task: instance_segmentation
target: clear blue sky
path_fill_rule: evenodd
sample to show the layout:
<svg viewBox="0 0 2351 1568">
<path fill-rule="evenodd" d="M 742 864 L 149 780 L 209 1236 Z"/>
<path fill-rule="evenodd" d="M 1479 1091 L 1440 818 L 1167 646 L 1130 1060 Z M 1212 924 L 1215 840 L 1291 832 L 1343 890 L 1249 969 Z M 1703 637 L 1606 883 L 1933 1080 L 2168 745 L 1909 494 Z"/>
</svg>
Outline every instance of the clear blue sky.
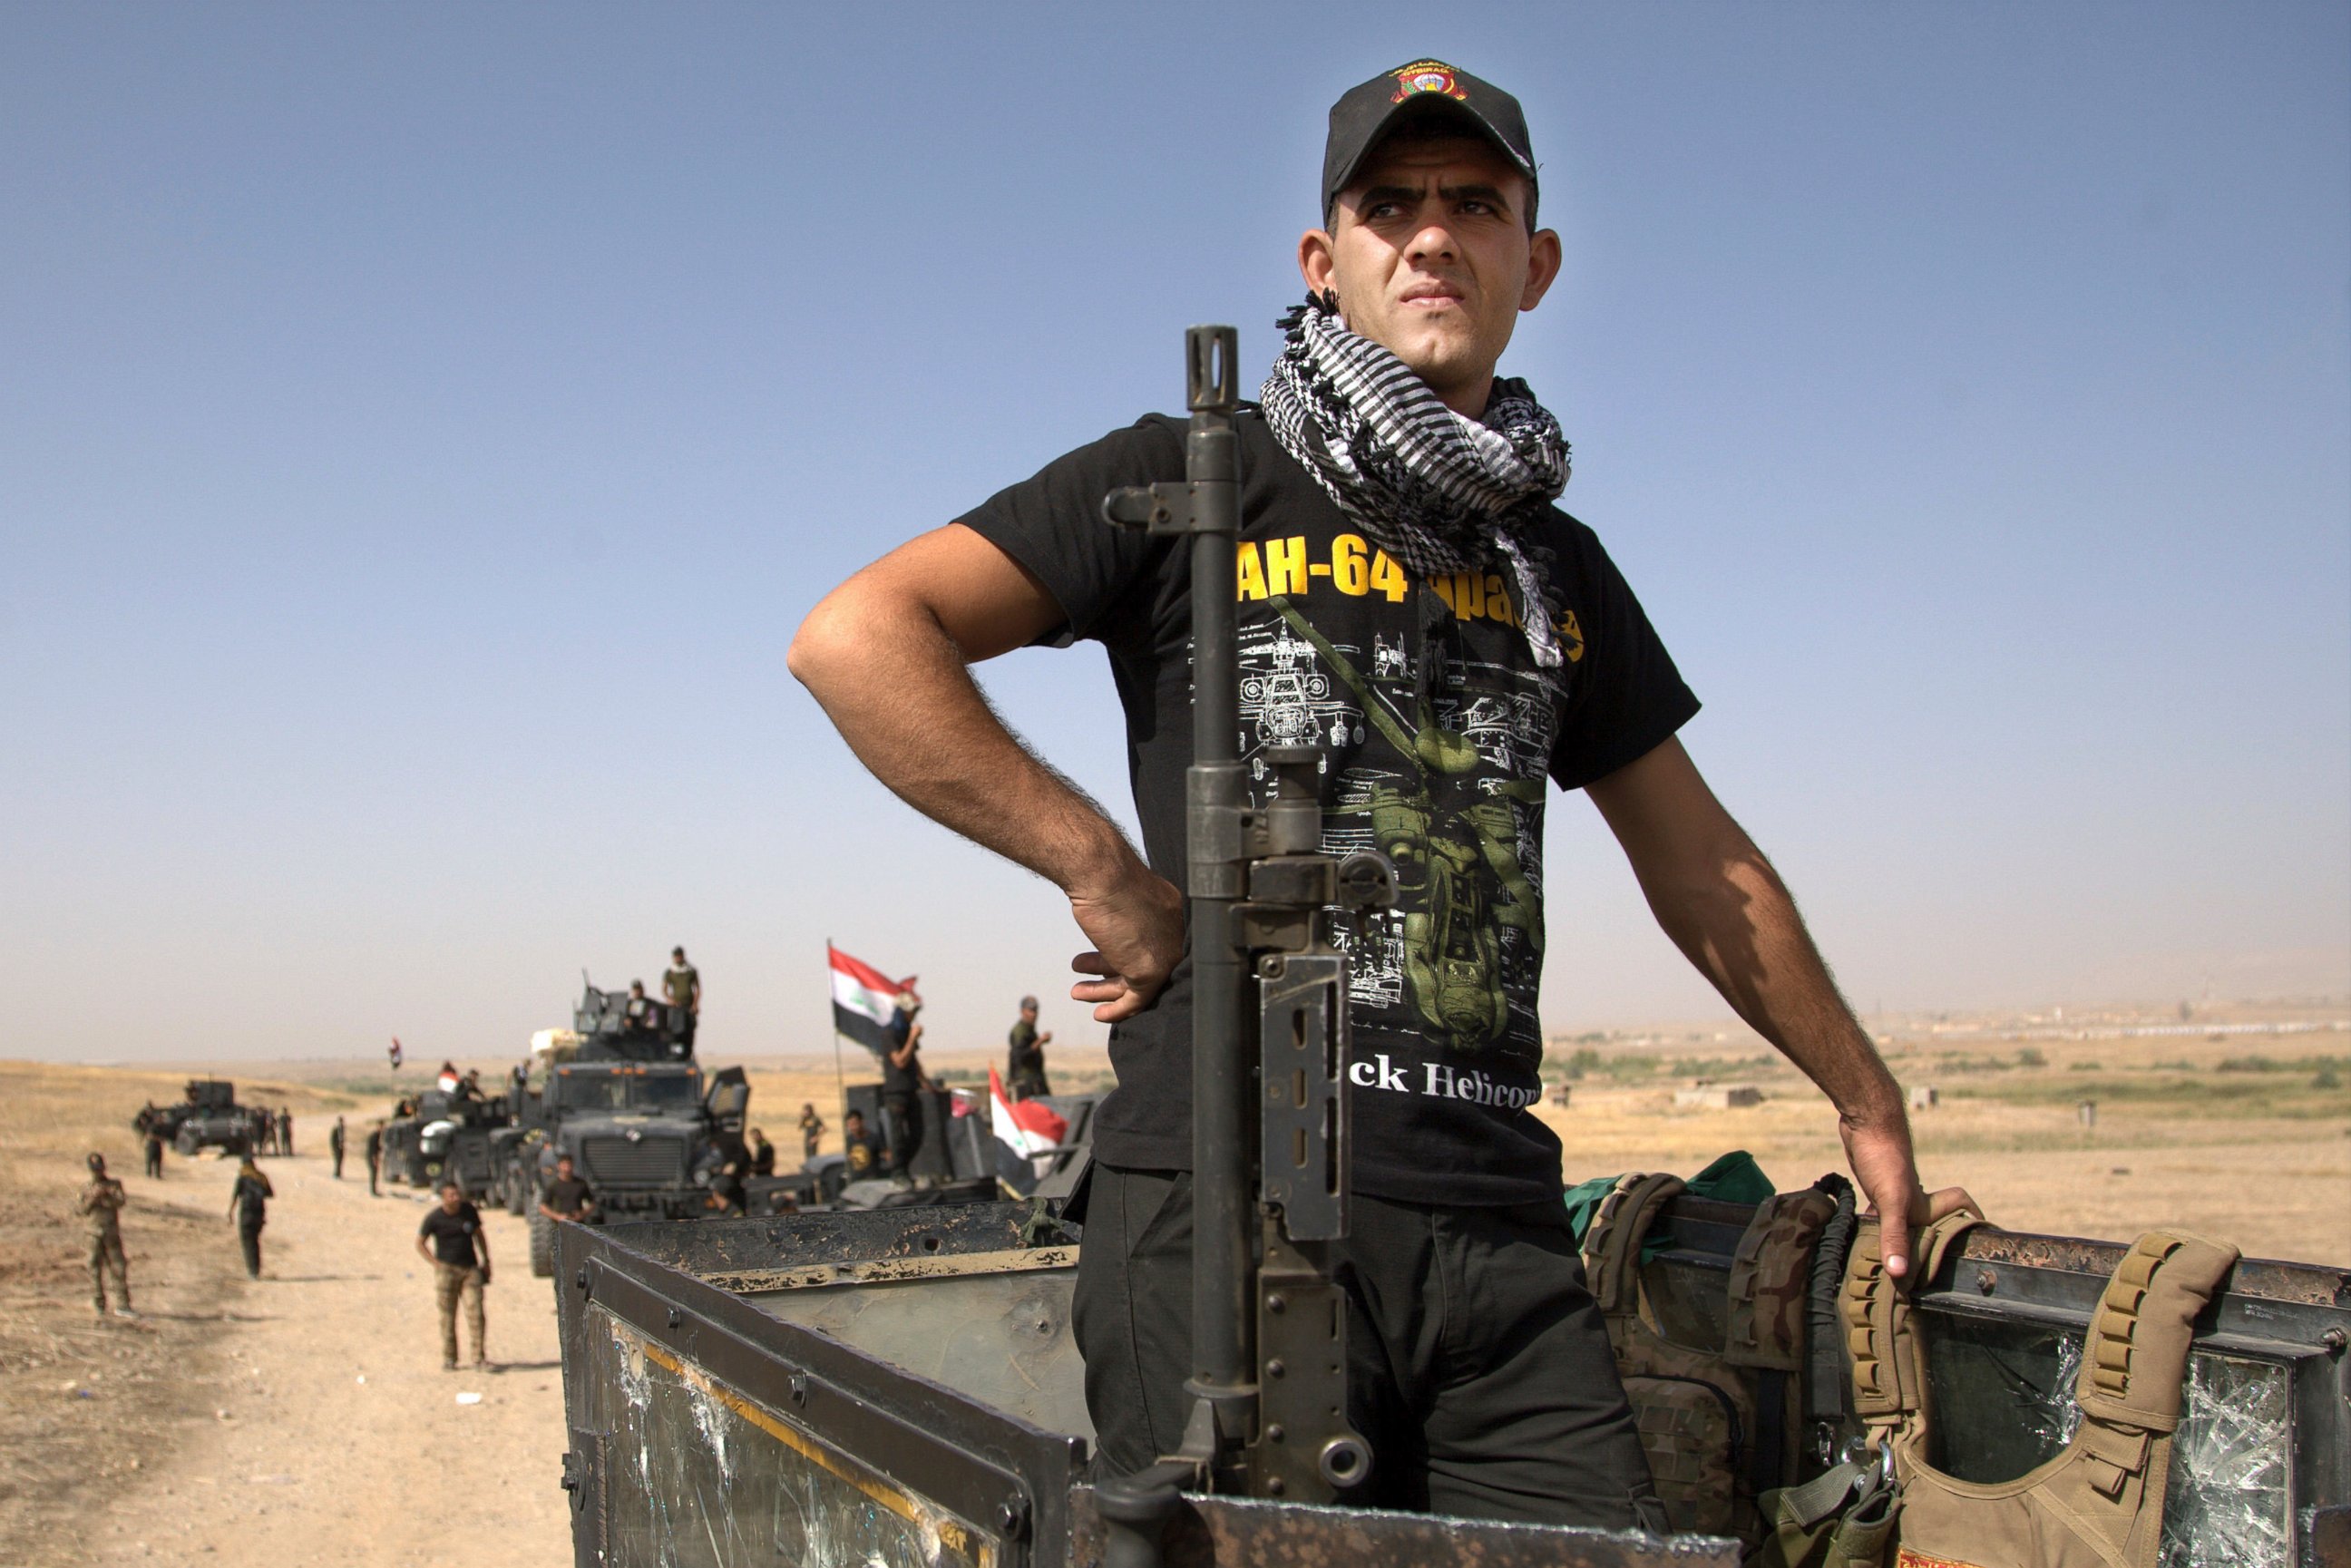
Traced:
<svg viewBox="0 0 2351 1568">
<path fill-rule="evenodd" d="M 1232 319 L 1258 368 L 1292 298 L 1330 99 L 1376 70 L 1437 54 L 1522 97 L 1568 267 L 1505 361 L 1556 410 L 1576 446 L 1567 506 L 1601 531 L 1707 704 L 1687 744 L 1795 887 L 1844 981 L 1864 1009 L 2351 990 L 2351 13 L 2342 5 L 1562 5 L 1515 6 L 8 5 L 0 35 L 0 1053 L 49 1057 L 376 1052 L 505 1054 L 566 1013 L 579 975 L 652 977 L 681 940 L 705 971 L 712 1053 L 825 1047 L 824 939 L 925 981 L 938 1044 L 997 1044 L 1024 988 L 1065 1040 L 1102 1037 L 1059 992 L 1073 938 L 1051 889 L 918 821 L 858 770 L 782 663 L 799 616 L 849 570 L 1108 428 L 1180 401 L 1180 328 Z M 1573 798 L 1552 812 L 1549 1028 L 1719 1011 L 1656 930 L 1595 815 Z M 1016 654 L 986 676 L 1013 722 L 1123 812 L 1119 723 L 1099 650 Z"/>
</svg>

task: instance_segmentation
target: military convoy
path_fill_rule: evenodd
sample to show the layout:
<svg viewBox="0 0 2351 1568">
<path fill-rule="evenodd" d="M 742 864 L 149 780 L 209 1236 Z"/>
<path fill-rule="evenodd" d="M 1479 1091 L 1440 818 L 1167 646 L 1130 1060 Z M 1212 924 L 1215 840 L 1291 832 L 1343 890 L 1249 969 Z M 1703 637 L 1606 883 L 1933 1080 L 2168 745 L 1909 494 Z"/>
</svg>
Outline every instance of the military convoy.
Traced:
<svg viewBox="0 0 2351 1568">
<path fill-rule="evenodd" d="M 485 1135 L 486 1190 L 529 1222 L 532 1270 L 544 1278 L 552 1272 L 553 1224 L 538 1211 L 559 1159 L 568 1155 L 595 1194 L 598 1218 L 690 1218 L 709 1209 L 713 1177 L 730 1157 L 737 1157 L 750 1091 L 741 1068 L 724 1069 L 707 1078 L 694 1061 L 691 1022 L 684 1009 L 596 988 L 586 980 L 569 1038 L 550 1042 L 535 1088 L 520 1076 L 509 1097 L 516 1106 L 510 1125 Z"/>
<path fill-rule="evenodd" d="M 382 1176 L 387 1182 L 427 1189 L 454 1179 L 471 1200 L 496 1204 L 529 1220 L 533 1270 L 543 1278 L 552 1270 L 552 1223 L 537 1210 L 559 1158 L 568 1155 L 595 1193 L 596 1218 L 692 1218 L 710 1208 L 712 1177 L 735 1150 L 747 1106 L 748 1085 L 739 1067 L 705 1076 L 693 1060 L 693 1025 L 684 1009 L 596 987 L 586 977 L 571 1030 L 548 1032 L 534 1061 L 517 1068 L 500 1092 L 485 1094 L 470 1081 L 444 1082 L 408 1101 L 382 1129 Z"/>
</svg>

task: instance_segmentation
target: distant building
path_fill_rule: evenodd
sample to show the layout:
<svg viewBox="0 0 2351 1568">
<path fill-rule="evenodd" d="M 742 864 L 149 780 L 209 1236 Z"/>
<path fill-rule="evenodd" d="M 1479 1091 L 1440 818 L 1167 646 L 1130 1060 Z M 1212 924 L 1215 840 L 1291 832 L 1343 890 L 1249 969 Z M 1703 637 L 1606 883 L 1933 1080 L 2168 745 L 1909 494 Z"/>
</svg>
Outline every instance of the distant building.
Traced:
<svg viewBox="0 0 2351 1568">
<path fill-rule="evenodd" d="M 1677 1109 L 1725 1109 L 1752 1107 L 1761 1103 L 1764 1096 L 1760 1089 L 1750 1085 L 1718 1085 L 1702 1082 L 1675 1092 L 1673 1103 Z"/>
</svg>

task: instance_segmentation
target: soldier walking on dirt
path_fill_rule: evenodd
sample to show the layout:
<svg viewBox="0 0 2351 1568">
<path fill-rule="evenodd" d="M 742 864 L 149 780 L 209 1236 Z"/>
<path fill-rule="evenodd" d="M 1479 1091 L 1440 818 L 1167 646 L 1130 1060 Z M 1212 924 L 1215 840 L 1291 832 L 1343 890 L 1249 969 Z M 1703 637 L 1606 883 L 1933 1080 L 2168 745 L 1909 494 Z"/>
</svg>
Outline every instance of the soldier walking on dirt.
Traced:
<svg viewBox="0 0 2351 1568">
<path fill-rule="evenodd" d="M 380 1122 L 371 1124 L 365 1142 L 364 1150 L 371 1197 L 380 1196 L 380 1179 L 382 1142 L 382 1125 Z"/>
<path fill-rule="evenodd" d="M 248 1278 L 258 1280 L 261 1270 L 260 1237 L 266 1223 L 266 1204 L 274 1196 L 274 1187 L 249 1154 L 241 1165 L 231 1192 L 229 1207 L 235 1225 Z"/>
<path fill-rule="evenodd" d="M 439 1206 L 424 1217 L 415 1244 L 418 1254 L 434 1266 L 444 1371 L 457 1371 L 459 1344 L 456 1314 L 462 1300 L 474 1351 L 473 1369 L 486 1370 L 484 1290 L 492 1278 L 490 1252 L 477 1207 L 465 1197 L 462 1186 L 453 1181 L 442 1184 Z"/>
<path fill-rule="evenodd" d="M 151 1125 L 145 1132 L 143 1142 L 144 1162 L 144 1174 L 151 1178 L 161 1178 L 163 1174 L 163 1140 L 159 1130 Z"/>
<path fill-rule="evenodd" d="M 126 1319 L 135 1318 L 127 1281 L 127 1258 L 120 1237 L 119 1217 L 128 1197 L 121 1183 L 108 1175 L 103 1155 L 94 1152 L 86 1158 L 90 1179 L 80 1191 L 77 1209 L 88 1223 L 89 1258 L 97 1316 L 101 1322 L 108 1313 L 107 1276 L 110 1271 L 115 1283 L 116 1301 L 115 1316 Z"/>
<path fill-rule="evenodd" d="M 347 1136 L 344 1117 L 338 1115 L 329 1134 L 329 1144 L 332 1165 L 333 1177 L 338 1180 L 341 1179 Z"/>
</svg>

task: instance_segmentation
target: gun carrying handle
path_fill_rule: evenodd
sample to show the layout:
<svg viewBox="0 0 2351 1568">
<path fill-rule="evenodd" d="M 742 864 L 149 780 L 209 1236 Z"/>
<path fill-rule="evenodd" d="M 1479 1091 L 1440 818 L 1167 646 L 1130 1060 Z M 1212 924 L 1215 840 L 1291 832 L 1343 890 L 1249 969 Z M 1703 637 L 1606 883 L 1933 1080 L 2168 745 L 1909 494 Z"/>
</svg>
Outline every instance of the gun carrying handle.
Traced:
<svg viewBox="0 0 2351 1568">
<path fill-rule="evenodd" d="M 1186 329 L 1186 405 L 1189 412 L 1230 413 L 1238 401 L 1238 329 L 1226 325 L 1194 326 Z"/>
</svg>

